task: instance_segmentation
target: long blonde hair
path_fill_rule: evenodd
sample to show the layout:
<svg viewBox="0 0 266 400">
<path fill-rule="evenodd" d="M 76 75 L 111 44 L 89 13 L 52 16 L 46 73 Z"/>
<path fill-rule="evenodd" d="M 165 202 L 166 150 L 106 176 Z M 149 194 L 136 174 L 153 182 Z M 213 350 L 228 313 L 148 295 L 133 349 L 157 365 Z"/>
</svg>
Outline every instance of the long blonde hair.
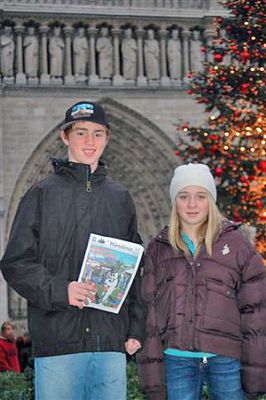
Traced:
<svg viewBox="0 0 266 400">
<path fill-rule="evenodd" d="M 202 223 L 197 232 L 198 238 L 198 242 L 197 253 L 204 242 L 209 256 L 213 255 L 212 254 L 212 247 L 214 239 L 221 230 L 222 224 L 225 219 L 220 212 L 213 198 L 209 192 L 207 192 L 208 201 L 209 205 L 208 216 L 206 221 Z M 179 215 L 176 208 L 176 202 L 174 199 L 173 203 L 170 218 L 169 229 L 168 238 L 169 236 L 169 241 L 172 246 L 174 250 L 182 250 L 186 254 L 190 254 L 186 244 L 182 238 L 181 234 L 181 223 Z"/>
</svg>

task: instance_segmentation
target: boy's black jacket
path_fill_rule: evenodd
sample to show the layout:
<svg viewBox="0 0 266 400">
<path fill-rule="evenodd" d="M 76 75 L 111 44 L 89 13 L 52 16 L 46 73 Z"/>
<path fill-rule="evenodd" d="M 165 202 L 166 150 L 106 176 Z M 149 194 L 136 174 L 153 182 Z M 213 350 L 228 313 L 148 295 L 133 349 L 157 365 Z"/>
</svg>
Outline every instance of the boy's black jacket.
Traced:
<svg viewBox="0 0 266 400">
<path fill-rule="evenodd" d="M 104 164 L 100 163 L 96 171 L 92 175 L 87 165 L 54 160 L 55 173 L 34 185 L 23 197 L 14 220 L 8 244 L 0 265 L 3 275 L 11 287 L 28 300 L 28 322 L 35 356 L 59 355 L 89 351 L 125 351 L 125 341 L 129 338 L 136 338 L 142 343 L 144 339 L 145 314 L 146 310 L 140 295 L 140 274 L 138 274 L 118 315 L 89 308 L 81 310 L 69 305 L 67 288 L 70 282 L 78 279 L 81 266 L 90 233 L 113 237 L 136 242 L 141 242 L 137 232 L 135 207 L 127 190 L 122 186 L 107 176 Z"/>
</svg>

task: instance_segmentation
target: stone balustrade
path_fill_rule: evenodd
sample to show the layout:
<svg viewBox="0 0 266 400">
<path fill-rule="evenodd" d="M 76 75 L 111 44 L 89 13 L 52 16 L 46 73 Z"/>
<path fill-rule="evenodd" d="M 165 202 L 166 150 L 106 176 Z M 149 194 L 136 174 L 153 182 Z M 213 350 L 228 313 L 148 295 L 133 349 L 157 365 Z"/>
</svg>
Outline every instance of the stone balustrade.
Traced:
<svg viewBox="0 0 266 400">
<path fill-rule="evenodd" d="M 92 24 L 88 21 L 78 21 L 71 23 L 63 21 L 53 21 L 41 22 L 32 20 L 20 22 L 9 20 L 3 24 L 0 33 L 0 71 L 2 84 L 9 85 L 66 85 L 111 86 L 141 87 L 146 86 L 181 86 L 187 83 L 189 71 L 202 71 L 204 67 L 204 62 L 212 57 L 202 50 L 206 43 L 210 43 L 215 34 L 210 25 L 205 26 L 193 25 L 193 20 L 190 25 L 166 23 L 138 24 L 129 22 L 125 24 L 111 23 Z"/>
<path fill-rule="evenodd" d="M 205 9 L 209 9 L 210 5 L 210 0 L 0 0 L 0 4 L 40 4 L 40 5 L 45 4 L 70 4 L 74 6 L 77 5 L 99 6 L 106 7 L 106 6 L 113 7 L 120 7 L 132 8 L 136 7 L 147 8 L 170 8 L 174 9 L 187 8 Z"/>
</svg>

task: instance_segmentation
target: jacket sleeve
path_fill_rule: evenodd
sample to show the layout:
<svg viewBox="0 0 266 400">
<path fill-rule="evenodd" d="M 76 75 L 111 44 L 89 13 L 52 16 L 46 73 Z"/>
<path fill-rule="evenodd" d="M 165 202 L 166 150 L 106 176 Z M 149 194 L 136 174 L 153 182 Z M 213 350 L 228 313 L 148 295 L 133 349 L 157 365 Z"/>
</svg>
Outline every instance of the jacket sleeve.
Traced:
<svg viewBox="0 0 266 400">
<path fill-rule="evenodd" d="M 129 318 L 129 328 L 127 338 L 133 338 L 138 340 L 143 345 L 145 337 L 145 326 L 146 316 L 147 312 L 145 303 L 141 296 L 141 262 L 134 280 L 130 289 L 128 297 L 129 303 L 128 302 Z M 143 244 L 141 239 L 137 232 L 137 222 L 136 217 L 135 208 L 132 203 L 134 211 L 129 227 L 129 236 L 132 241 L 136 243 Z"/>
<path fill-rule="evenodd" d="M 266 381 L 265 377 L 266 373 L 266 269 L 261 257 L 248 242 L 246 248 L 245 260 L 239 260 L 243 267 L 242 272 L 242 283 L 239 291 L 238 298 L 241 315 L 242 351 L 242 382 L 243 388 L 246 393 L 254 396 L 261 394 L 266 393 Z"/>
<path fill-rule="evenodd" d="M 0 268 L 4 277 L 10 286 L 16 290 L 19 294 L 35 306 L 45 310 L 54 311 L 69 307 L 67 286 L 69 282 L 61 280 L 57 277 L 52 275 L 41 262 L 39 241 L 40 243 L 41 207 L 41 190 L 35 187 L 28 191 L 22 200 L 19 206 L 14 220 L 6 250 L 0 263 Z"/>
<path fill-rule="evenodd" d="M 147 395 L 148 399 L 153 400 L 159 399 L 161 400 L 165 398 L 165 375 L 163 361 L 163 348 L 158 329 L 155 306 L 156 294 L 156 284 L 154 272 L 155 265 L 153 264 L 152 259 L 149 254 L 149 247 L 145 259 L 144 272 L 142 282 L 142 286 L 141 290 L 142 296 L 146 303 L 148 308 L 148 313 L 146 326 L 147 332 L 147 337 L 143 349 L 136 355 L 141 386 L 143 390 Z"/>
<path fill-rule="evenodd" d="M 12 369 L 12 367 L 6 359 L 5 352 L 1 345 L 0 347 L 0 372 L 11 371 Z"/>
</svg>

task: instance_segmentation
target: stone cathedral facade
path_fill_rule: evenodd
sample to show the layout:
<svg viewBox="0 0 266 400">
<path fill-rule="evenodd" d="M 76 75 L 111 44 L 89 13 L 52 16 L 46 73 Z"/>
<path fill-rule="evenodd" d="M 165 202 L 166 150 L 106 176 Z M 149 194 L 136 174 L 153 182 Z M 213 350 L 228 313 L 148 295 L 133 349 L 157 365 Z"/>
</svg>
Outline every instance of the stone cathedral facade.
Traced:
<svg viewBox="0 0 266 400">
<path fill-rule="evenodd" d="M 132 192 L 137 208 L 140 232 L 145 243 L 168 221 L 169 209 L 168 186 L 176 160 L 174 148 L 176 133 L 176 124 L 180 121 L 189 121 L 193 124 L 199 123 L 206 118 L 202 108 L 186 94 L 190 71 L 203 71 L 205 60 L 211 60 L 212 55 L 202 51 L 202 47 L 212 42 L 216 34 L 213 27 L 213 17 L 226 14 L 216 0 L 0 0 L 0 88 L 1 100 L 0 117 L 1 121 L 0 138 L 0 254 L 4 249 L 20 197 L 35 181 L 44 177 L 51 171 L 50 157 L 65 157 L 65 150 L 59 139 L 58 126 L 63 118 L 65 110 L 73 103 L 82 99 L 98 101 L 104 106 L 109 116 L 112 134 L 111 143 L 104 157 L 111 175 L 118 179 Z M 6 286 L 0 275 L 0 322 L 10 317 L 25 324 L 26 302 Z"/>
</svg>

